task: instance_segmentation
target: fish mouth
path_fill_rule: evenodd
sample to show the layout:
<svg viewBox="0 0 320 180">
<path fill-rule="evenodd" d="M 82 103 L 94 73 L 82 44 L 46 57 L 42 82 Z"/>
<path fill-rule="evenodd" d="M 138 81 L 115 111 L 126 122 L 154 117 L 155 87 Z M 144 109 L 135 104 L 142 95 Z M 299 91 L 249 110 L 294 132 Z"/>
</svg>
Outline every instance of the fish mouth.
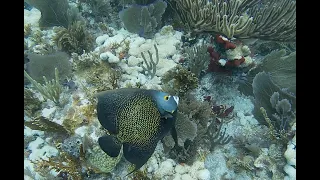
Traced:
<svg viewBox="0 0 320 180">
<path fill-rule="evenodd" d="M 169 113 L 163 116 L 163 118 L 168 119 L 169 118 L 173 118 L 173 116 L 169 111 Z"/>
<path fill-rule="evenodd" d="M 173 114 L 176 110 L 170 110 L 172 111 L 168 110 L 165 110 L 165 112 L 167 112 L 169 116 Z"/>
<path fill-rule="evenodd" d="M 179 97 L 177 96 L 173 96 L 174 100 L 178 106 L 179 103 Z"/>
</svg>

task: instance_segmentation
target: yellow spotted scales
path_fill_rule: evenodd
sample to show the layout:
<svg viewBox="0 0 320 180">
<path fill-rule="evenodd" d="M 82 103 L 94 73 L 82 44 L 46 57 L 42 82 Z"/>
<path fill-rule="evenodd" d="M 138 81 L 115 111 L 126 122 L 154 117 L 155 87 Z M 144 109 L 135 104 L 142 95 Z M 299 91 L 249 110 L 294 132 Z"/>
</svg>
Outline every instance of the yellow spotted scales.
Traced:
<svg viewBox="0 0 320 180">
<path fill-rule="evenodd" d="M 153 153 L 158 142 L 170 131 L 175 132 L 174 125 L 177 112 L 178 97 L 169 95 L 165 92 L 154 90 L 150 90 L 134 88 L 124 88 L 120 89 L 101 92 L 96 96 L 98 97 L 97 110 L 98 119 L 102 126 L 108 130 L 110 134 L 106 134 L 98 139 L 99 146 L 105 153 L 112 157 L 117 157 L 123 147 L 123 154 L 126 160 L 135 165 L 135 169 L 129 173 L 129 174 L 137 170 L 146 163 Z M 176 138 L 176 133 L 173 133 L 173 137 Z"/>
<path fill-rule="evenodd" d="M 123 106 L 119 111 L 118 118 L 117 123 L 118 121 L 117 128 L 119 129 L 119 133 L 117 134 L 117 138 L 123 143 L 127 142 L 141 146 L 147 146 L 153 138 L 157 135 L 160 124 L 160 113 L 156 107 L 154 103 L 150 97 L 142 96 L 138 93 L 131 101 Z M 142 110 L 145 113 L 141 113 Z"/>
</svg>

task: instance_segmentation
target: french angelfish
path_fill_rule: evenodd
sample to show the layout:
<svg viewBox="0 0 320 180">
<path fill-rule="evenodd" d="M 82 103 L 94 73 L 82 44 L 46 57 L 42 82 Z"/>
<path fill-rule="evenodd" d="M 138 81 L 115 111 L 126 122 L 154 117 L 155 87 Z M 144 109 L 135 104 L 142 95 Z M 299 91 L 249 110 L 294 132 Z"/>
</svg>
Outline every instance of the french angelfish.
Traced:
<svg viewBox="0 0 320 180">
<path fill-rule="evenodd" d="M 117 157 L 119 154 L 123 144 L 123 153 L 126 160 L 135 165 L 135 169 L 128 174 L 130 174 L 143 166 L 152 155 L 159 141 L 170 131 L 177 145 L 177 134 L 174 126 L 176 118 L 178 104 L 179 98 L 176 96 L 172 96 L 167 93 L 161 91 L 132 88 L 124 88 L 120 89 L 101 92 L 97 94 L 98 101 L 97 106 L 97 114 L 100 124 L 111 134 L 100 137 L 98 140 L 99 145 L 105 153 L 112 157 Z"/>
</svg>

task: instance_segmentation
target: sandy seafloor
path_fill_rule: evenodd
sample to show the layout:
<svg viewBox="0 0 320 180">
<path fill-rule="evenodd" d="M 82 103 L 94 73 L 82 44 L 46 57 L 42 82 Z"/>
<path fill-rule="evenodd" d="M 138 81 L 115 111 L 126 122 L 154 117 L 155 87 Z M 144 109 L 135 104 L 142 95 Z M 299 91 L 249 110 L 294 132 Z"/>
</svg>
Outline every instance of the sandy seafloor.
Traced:
<svg viewBox="0 0 320 180">
<path fill-rule="evenodd" d="M 212 152 L 198 148 L 199 154 L 192 164 L 180 163 L 166 154 L 163 143 L 159 142 L 155 151 L 149 160 L 139 171 L 145 174 L 144 178 L 170 180 L 205 180 L 234 179 L 240 180 L 249 179 L 295 179 L 295 135 L 278 155 L 281 160 L 281 164 L 274 160 L 271 151 L 277 144 L 272 144 L 268 147 L 260 148 L 258 154 L 253 155 L 236 141 L 241 137 L 250 142 L 257 138 L 267 138 L 268 127 L 259 123 L 252 113 L 254 106 L 251 96 L 246 96 L 238 90 L 239 83 L 229 78 L 222 78 L 213 73 L 205 73 L 199 78 L 198 87 L 189 92 L 197 101 L 202 102 L 205 96 L 210 96 L 216 105 L 234 106 L 233 111 L 228 116 L 221 128 L 226 130 L 226 134 L 234 138 L 230 143 L 216 146 Z M 108 33 L 98 32 L 97 28 L 89 31 L 95 31 L 94 47 L 91 52 L 84 52 L 83 59 L 95 53 L 98 55 L 98 61 L 107 61 L 119 70 L 122 75 L 118 82 L 118 88 L 122 88 L 139 83 L 142 88 L 162 90 L 162 84 L 161 79 L 165 73 L 181 63 L 181 59 L 185 57 L 183 51 L 183 42 L 181 38 L 183 32 L 173 30 L 172 26 L 168 25 L 161 28 L 153 37 L 148 39 L 127 31 L 122 27 L 118 28 L 110 27 Z M 59 170 L 53 169 L 40 173 L 36 162 L 43 160 L 52 160 L 60 155 L 62 145 L 57 145 L 54 134 L 38 130 L 33 130 L 26 126 L 24 130 L 25 145 L 24 168 L 25 174 L 23 179 L 64 179 L 58 176 Z M 74 116 L 85 111 L 80 110 L 92 104 L 86 95 L 87 88 L 95 88 L 88 83 L 84 77 L 76 73 L 72 73 L 72 80 L 78 88 L 72 90 L 64 88 L 61 96 L 66 100 L 63 107 L 56 106 L 52 101 L 44 99 L 40 92 L 31 88 L 31 90 L 42 103 L 38 114 L 55 123 L 62 125 L 65 118 L 70 118 L 69 110 L 74 108 Z M 39 53 L 44 43 L 54 46 L 52 38 L 55 33 L 52 27 L 45 30 L 40 30 L 38 21 L 42 15 L 39 10 L 34 8 L 30 10 L 24 9 L 24 24 L 30 24 L 31 32 L 42 31 L 42 44 L 38 44 L 31 36 L 25 38 L 29 52 Z M 128 173 L 129 164 L 122 156 L 119 163 L 115 163 L 112 171 L 108 173 L 93 173 L 83 176 L 83 179 L 140 179 L 137 175 L 124 176 Z M 78 124 L 74 131 L 74 136 L 81 140 L 86 136 L 96 143 L 97 139 L 101 134 L 102 128 L 94 114 L 88 124 Z M 147 51 L 151 52 L 155 59 L 155 51 L 152 44 L 157 44 L 159 55 L 159 62 L 157 66 L 155 77 L 151 79 L 143 70 L 142 64 L 145 64 L 141 56 L 142 51 L 148 58 Z M 250 58 L 250 63 L 261 60 L 258 54 Z M 120 45 L 112 51 L 107 51 L 113 43 L 120 43 Z M 121 60 L 117 57 L 128 47 L 126 56 Z M 80 163 L 82 174 L 87 173 L 86 165 Z M 208 43 L 208 39 L 200 38 L 197 45 L 201 45 L 202 41 Z M 24 120 L 29 122 L 33 117 L 25 115 Z M 129 41 L 130 45 L 126 47 L 123 41 Z M 74 63 L 75 59 L 70 57 L 70 64 Z M 25 87 L 33 87 L 29 83 Z M 101 161 L 108 161 L 107 158 Z M 296 129 L 294 124 L 292 128 Z"/>
</svg>

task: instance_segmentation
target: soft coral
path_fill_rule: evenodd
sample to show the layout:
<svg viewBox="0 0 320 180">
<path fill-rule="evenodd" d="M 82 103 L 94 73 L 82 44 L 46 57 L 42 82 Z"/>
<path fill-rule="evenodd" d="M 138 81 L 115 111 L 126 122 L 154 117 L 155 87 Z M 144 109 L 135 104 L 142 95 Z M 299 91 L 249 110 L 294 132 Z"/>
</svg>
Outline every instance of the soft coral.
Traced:
<svg viewBox="0 0 320 180">
<path fill-rule="evenodd" d="M 210 63 L 209 63 L 207 71 L 210 72 L 228 73 L 227 74 L 231 73 L 231 71 L 222 66 L 221 65 L 219 62 L 220 58 L 220 54 L 214 50 L 215 49 L 211 46 L 210 45 L 207 49 L 208 53 L 209 51 L 210 59 Z"/>
<path fill-rule="evenodd" d="M 228 40 L 228 39 L 220 35 L 216 35 L 215 39 L 217 43 L 223 45 L 224 49 L 226 50 L 231 49 L 235 49 L 236 47 L 236 45 Z"/>
<path fill-rule="evenodd" d="M 210 72 L 214 72 L 225 73 L 230 75 L 231 74 L 231 70 L 232 68 L 237 67 L 245 61 L 244 57 L 243 56 L 239 59 L 229 59 L 224 61 L 226 62 L 225 64 L 221 64 L 219 61 L 222 55 L 211 46 L 210 45 L 207 49 L 208 53 L 209 51 L 210 59 L 210 63 L 209 63 L 207 71 Z M 216 35 L 214 39 L 212 37 L 211 40 L 212 42 L 216 42 L 216 44 L 218 47 L 219 50 L 220 48 L 223 52 L 229 49 L 235 49 L 236 47 L 237 46 L 226 38 L 220 35 Z"/>
</svg>

